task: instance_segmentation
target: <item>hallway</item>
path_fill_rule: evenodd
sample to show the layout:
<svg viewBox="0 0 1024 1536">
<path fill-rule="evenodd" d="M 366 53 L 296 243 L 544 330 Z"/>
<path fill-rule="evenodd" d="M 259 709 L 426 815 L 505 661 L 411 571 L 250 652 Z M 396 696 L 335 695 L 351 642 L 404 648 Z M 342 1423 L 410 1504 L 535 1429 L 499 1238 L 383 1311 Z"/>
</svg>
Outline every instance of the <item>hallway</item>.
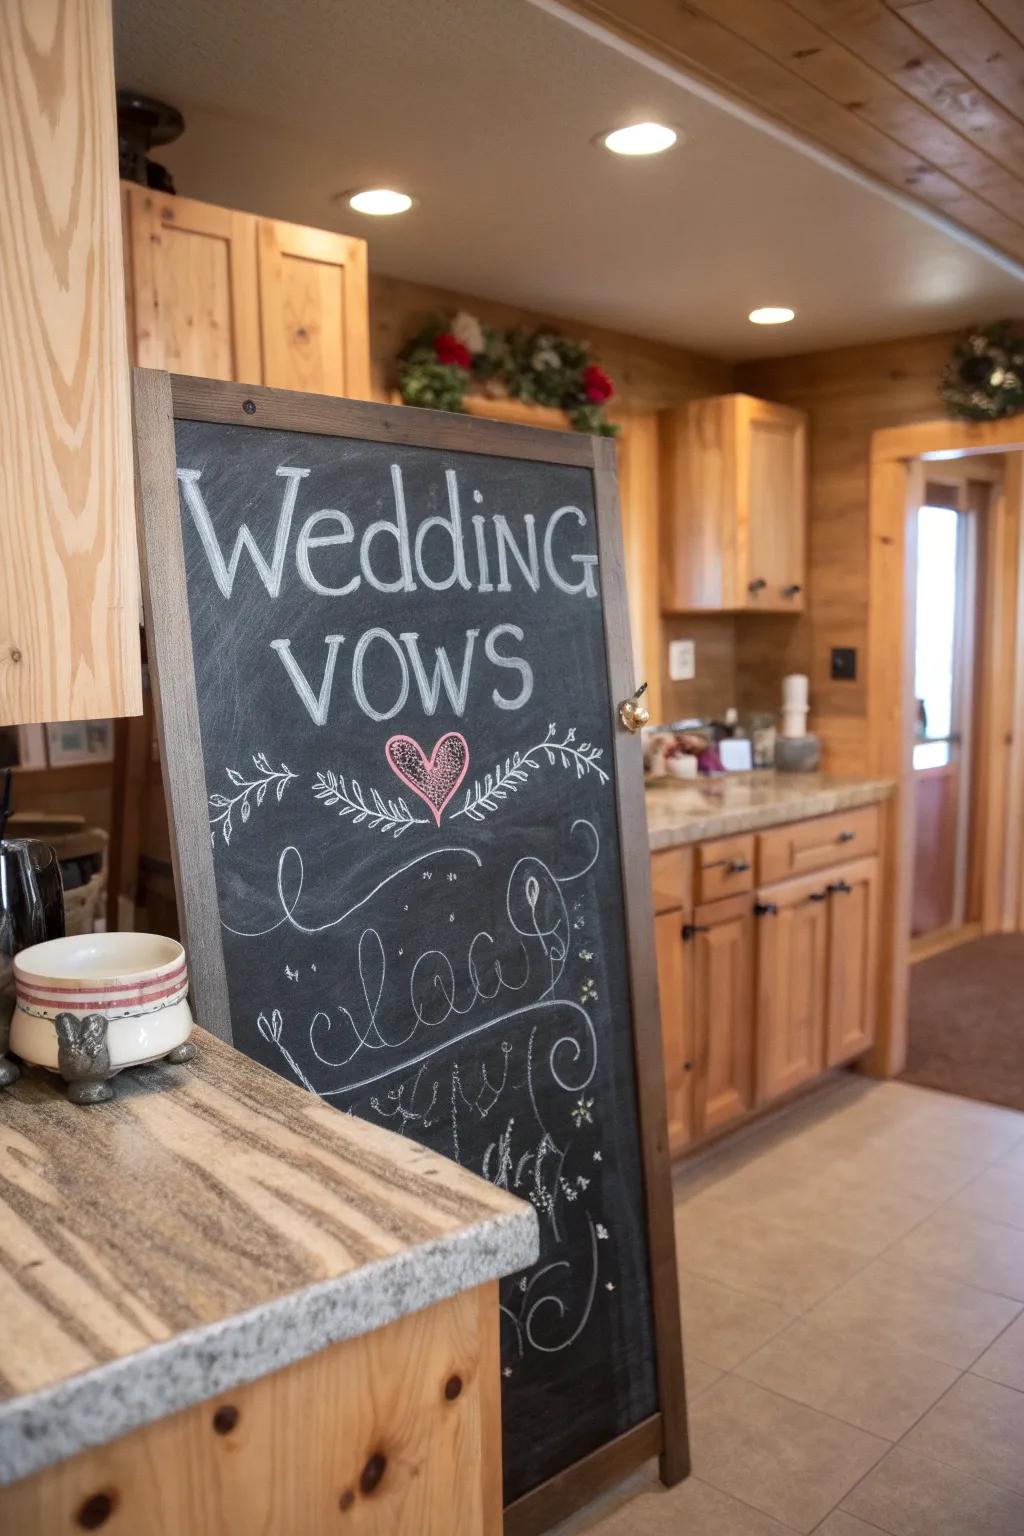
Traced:
<svg viewBox="0 0 1024 1536">
<path fill-rule="evenodd" d="M 1024 1111 L 1024 934 L 998 934 L 980 938 L 914 963 L 910 969 L 908 1063 L 901 1080 Z"/>
<path fill-rule="evenodd" d="M 1015 1536 L 1024 1531 L 1024 1114 L 906 1085 L 841 1075 L 833 1086 L 677 1173 L 676 1208 L 694 1476 L 675 1490 L 661 1489 L 652 1466 L 560 1528 L 561 1536 L 786 1536 L 787 1531 L 837 1536 Z"/>
</svg>

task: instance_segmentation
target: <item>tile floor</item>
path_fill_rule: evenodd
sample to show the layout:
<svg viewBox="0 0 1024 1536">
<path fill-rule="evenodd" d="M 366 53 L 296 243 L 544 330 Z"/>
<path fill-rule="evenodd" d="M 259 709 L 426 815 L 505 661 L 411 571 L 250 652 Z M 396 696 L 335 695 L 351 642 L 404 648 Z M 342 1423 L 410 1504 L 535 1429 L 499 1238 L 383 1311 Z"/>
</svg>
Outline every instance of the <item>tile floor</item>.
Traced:
<svg viewBox="0 0 1024 1536">
<path fill-rule="evenodd" d="M 818 1095 L 677 1171 L 676 1216 L 694 1474 L 683 1486 L 665 1491 L 650 1466 L 558 1529 L 565 1536 L 782 1536 L 794 1532 L 837 1536 L 1024 1536 L 1024 1114 L 899 1083 L 879 1083 L 845 1073 Z"/>
</svg>

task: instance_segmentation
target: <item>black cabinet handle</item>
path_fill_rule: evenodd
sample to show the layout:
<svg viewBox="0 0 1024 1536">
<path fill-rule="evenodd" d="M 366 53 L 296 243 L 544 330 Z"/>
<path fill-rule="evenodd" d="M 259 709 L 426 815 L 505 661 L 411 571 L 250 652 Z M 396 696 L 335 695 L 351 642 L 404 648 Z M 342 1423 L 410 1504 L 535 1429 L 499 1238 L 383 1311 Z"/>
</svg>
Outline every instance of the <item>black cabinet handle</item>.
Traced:
<svg viewBox="0 0 1024 1536">
<path fill-rule="evenodd" d="M 851 894 L 853 889 L 846 881 L 842 879 L 828 886 L 828 892 L 838 894 Z"/>
<path fill-rule="evenodd" d="M 837 841 L 840 843 L 848 843 L 854 840 L 856 834 L 850 830 L 843 830 L 838 835 Z"/>
<path fill-rule="evenodd" d="M 749 862 L 742 859 L 734 859 L 727 862 L 726 867 L 726 871 L 731 874 L 745 872 L 750 870 L 751 866 Z"/>
<path fill-rule="evenodd" d="M 811 893 L 807 899 L 809 902 L 816 903 L 824 902 L 827 898 L 827 892 L 823 891 Z"/>
<path fill-rule="evenodd" d="M 754 595 L 764 589 L 767 585 L 766 579 L 762 578 L 756 578 L 748 583 L 748 591 Z"/>
<path fill-rule="evenodd" d="M 754 915 L 760 917 L 771 915 L 777 915 L 778 911 L 778 906 L 774 903 L 755 902 L 753 909 Z"/>
<path fill-rule="evenodd" d="M 711 928 L 707 925 L 698 925 L 690 923 L 684 923 L 682 927 L 682 937 L 684 941 L 688 941 L 696 934 L 709 932 Z"/>
<path fill-rule="evenodd" d="M 804 588 L 799 584 L 790 584 L 782 589 L 782 595 L 787 598 L 792 598 L 800 594 Z"/>
</svg>

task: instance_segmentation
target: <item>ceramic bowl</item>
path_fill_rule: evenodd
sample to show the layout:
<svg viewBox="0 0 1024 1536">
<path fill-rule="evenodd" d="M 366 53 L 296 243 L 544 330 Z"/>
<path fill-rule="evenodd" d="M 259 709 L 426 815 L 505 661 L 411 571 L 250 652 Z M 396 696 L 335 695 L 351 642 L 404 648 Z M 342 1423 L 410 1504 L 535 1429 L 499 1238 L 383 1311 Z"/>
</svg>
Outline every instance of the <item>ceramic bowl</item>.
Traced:
<svg viewBox="0 0 1024 1536">
<path fill-rule="evenodd" d="M 188 978 L 184 951 L 179 942 L 164 936 L 141 933 L 94 933 L 51 940 L 26 948 L 15 957 L 13 966 L 17 1001 L 11 1024 L 10 1050 L 25 1060 L 69 1077 L 61 1058 L 58 1017 L 71 1015 L 73 1030 L 97 1015 L 105 1021 L 106 1077 L 127 1067 L 164 1057 L 184 1046 L 194 1026 L 187 1000 Z"/>
</svg>

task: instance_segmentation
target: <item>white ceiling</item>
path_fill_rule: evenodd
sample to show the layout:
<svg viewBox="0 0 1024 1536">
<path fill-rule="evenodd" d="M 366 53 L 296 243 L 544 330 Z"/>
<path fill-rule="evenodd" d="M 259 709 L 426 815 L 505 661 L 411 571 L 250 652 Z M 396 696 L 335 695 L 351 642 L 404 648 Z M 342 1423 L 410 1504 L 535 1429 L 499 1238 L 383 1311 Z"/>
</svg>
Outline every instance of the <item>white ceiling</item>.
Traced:
<svg viewBox="0 0 1024 1536">
<path fill-rule="evenodd" d="M 185 195 L 367 237 L 372 270 L 506 301 L 731 358 L 765 356 L 933 331 L 1024 312 L 1024 283 L 982 254 L 891 201 L 523 0 L 246 0 L 245 4 L 189 0 L 114 0 L 117 82 L 168 99 L 184 111 L 188 129 L 179 143 L 159 153 Z M 590 142 L 600 131 L 647 116 L 669 121 L 684 130 L 686 143 L 652 160 L 622 161 Z M 341 190 L 395 184 L 418 198 L 414 211 L 392 221 L 361 217 L 331 199 Z M 747 323 L 748 310 L 765 303 L 794 306 L 797 322 L 770 330 Z"/>
</svg>

